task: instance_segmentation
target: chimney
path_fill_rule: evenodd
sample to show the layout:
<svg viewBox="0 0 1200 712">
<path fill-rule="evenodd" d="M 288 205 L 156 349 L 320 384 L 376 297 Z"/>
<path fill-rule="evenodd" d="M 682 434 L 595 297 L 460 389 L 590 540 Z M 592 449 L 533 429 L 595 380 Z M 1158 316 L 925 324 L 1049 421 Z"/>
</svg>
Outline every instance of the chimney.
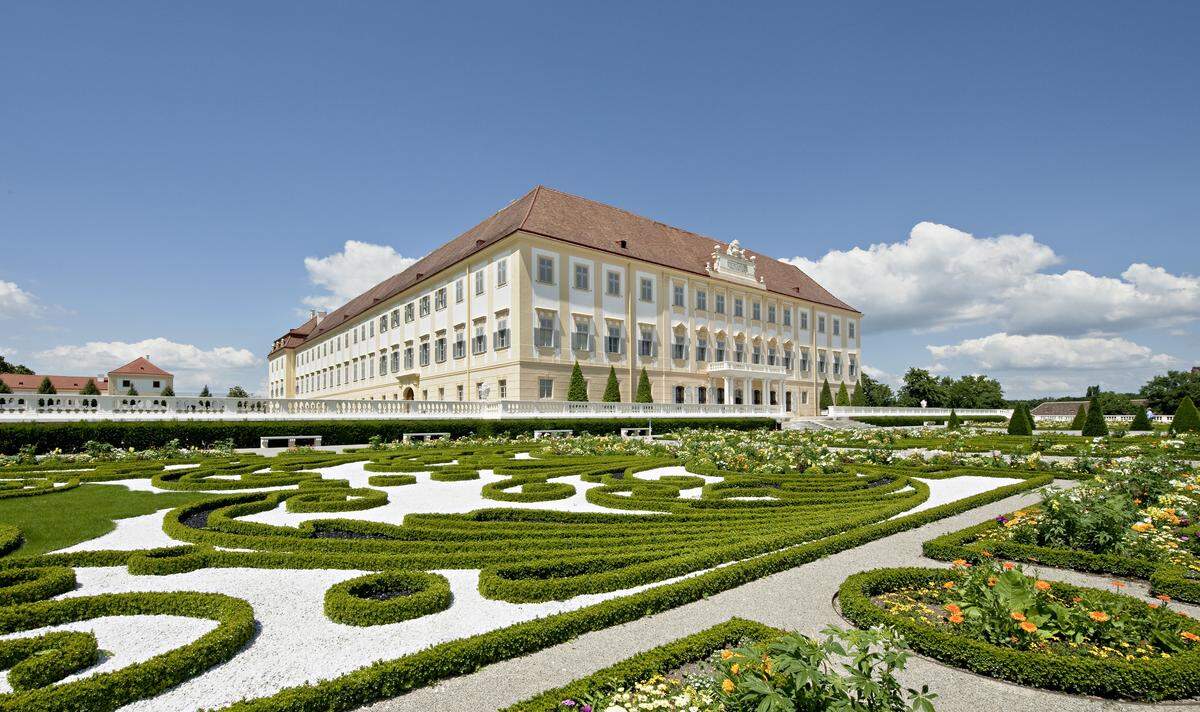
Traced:
<svg viewBox="0 0 1200 712">
<path fill-rule="evenodd" d="M 323 319 L 327 316 L 327 312 L 323 310 L 312 309 L 310 312 L 310 319 L 315 318 L 318 325 L 320 324 Z"/>
</svg>

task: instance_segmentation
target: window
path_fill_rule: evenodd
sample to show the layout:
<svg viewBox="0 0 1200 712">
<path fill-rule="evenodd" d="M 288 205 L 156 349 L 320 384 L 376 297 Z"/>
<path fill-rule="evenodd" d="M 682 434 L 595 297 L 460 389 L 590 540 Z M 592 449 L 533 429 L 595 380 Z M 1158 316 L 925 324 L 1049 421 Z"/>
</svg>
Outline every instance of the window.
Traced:
<svg viewBox="0 0 1200 712">
<path fill-rule="evenodd" d="M 460 384 L 456 386 L 456 397 L 459 402 L 462 402 L 464 399 L 464 386 Z"/>
<path fill-rule="evenodd" d="M 548 378 L 539 378 L 538 385 L 538 396 L 542 399 L 548 399 L 553 397 L 553 380 Z"/>
<path fill-rule="evenodd" d="M 833 373 L 835 377 L 840 377 L 842 368 L 841 355 L 840 353 L 833 353 Z"/>
<path fill-rule="evenodd" d="M 752 304 L 752 319 L 757 321 L 761 319 L 761 303 L 758 301 L 754 301 Z"/>
<path fill-rule="evenodd" d="M 388 356 L 385 354 L 379 357 L 379 373 L 381 377 L 387 374 L 388 360 Z"/>
<path fill-rule="evenodd" d="M 677 404 L 681 404 L 685 402 L 685 387 L 681 385 L 674 387 L 674 402 Z"/>
<path fill-rule="evenodd" d="M 501 399 L 505 399 L 507 396 L 507 383 L 506 379 L 499 379 L 497 383 L 498 387 L 498 397 Z"/>
<path fill-rule="evenodd" d="M 606 294 L 610 296 L 621 296 L 621 273 L 610 269 L 606 274 Z"/>
<path fill-rule="evenodd" d="M 410 370 L 414 367 L 413 358 L 413 346 L 407 346 L 404 350 L 404 367 L 406 370 Z"/>
<path fill-rule="evenodd" d="M 430 361 L 430 346 L 427 341 L 421 343 L 419 347 L 419 362 L 420 366 L 425 367 L 429 365 Z"/>
<path fill-rule="evenodd" d="M 809 313 L 807 310 L 799 311 L 799 328 L 802 330 L 809 330 Z"/>
<path fill-rule="evenodd" d="M 754 344 L 752 347 L 752 364 L 762 364 L 762 347 L 758 344 Z"/>
<path fill-rule="evenodd" d="M 463 280 L 460 279 L 455 282 L 455 291 L 456 303 L 462 303 L 464 300 L 464 289 Z"/>
<path fill-rule="evenodd" d="M 369 329 L 368 329 L 370 337 L 374 337 L 375 333 L 374 327 L 374 323 L 373 321 L 368 324 Z"/>
<path fill-rule="evenodd" d="M 841 324 L 840 319 L 835 317 L 832 321 L 832 336 L 840 336 L 840 328 Z"/>
<path fill-rule="evenodd" d="M 130 387 L 130 381 L 128 380 L 122 380 L 122 387 Z"/>
<path fill-rule="evenodd" d="M 739 342 L 735 342 L 735 362 L 740 363 L 744 362 L 745 358 L 745 347 L 744 342 L 737 341 Z"/>
<path fill-rule="evenodd" d="M 502 258 L 496 262 L 496 283 L 498 287 L 506 285 L 508 281 L 507 276 L 507 258 Z"/>
<path fill-rule="evenodd" d="M 574 288 L 578 290 L 590 291 L 590 266 L 582 264 L 576 264 L 574 267 Z"/>
<path fill-rule="evenodd" d="M 696 309 L 699 311 L 707 311 L 707 293 L 704 291 L 696 291 Z"/>
<path fill-rule="evenodd" d="M 647 302 L 653 302 L 653 281 L 649 278 L 644 277 L 640 279 L 640 301 Z"/>
<path fill-rule="evenodd" d="M 447 305 L 447 289 L 443 287 L 436 290 L 434 302 L 435 309 L 440 310 L 445 309 Z"/>
<path fill-rule="evenodd" d="M 607 335 L 605 339 L 605 351 L 609 354 L 618 354 L 622 352 L 621 343 L 621 324 L 609 324 L 607 327 Z"/>
<path fill-rule="evenodd" d="M 161 388 L 160 381 L 157 381 L 157 380 L 152 382 L 152 387 L 155 388 Z M 278 365 L 276 366 L 280 365 L 282 364 L 276 364 Z"/>
<path fill-rule="evenodd" d="M 852 340 L 856 338 L 856 321 L 847 321 L 847 332 L 848 338 Z"/>
<path fill-rule="evenodd" d="M 740 318 L 744 317 L 744 306 L 743 299 L 739 297 L 734 299 L 734 307 L 733 316 L 736 318 Z"/>
<path fill-rule="evenodd" d="M 585 317 L 576 317 L 574 321 L 574 330 L 572 334 L 572 349 L 579 351 L 591 351 L 591 343 L 590 320 Z"/>
<path fill-rule="evenodd" d="M 673 296 L 672 303 L 674 307 L 685 307 L 685 289 L 683 285 L 673 285 Z"/>
<path fill-rule="evenodd" d="M 856 379 L 857 373 L 857 362 L 856 355 L 850 354 L 848 357 L 848 375 L 851 380 Z"/>
<path fill-rule="evenodd" d="M 726 342 L 724 338 L 722 338 L 715 341 L 715 360 L 719 362 L 725 361 L 726 357 Z"/>
<path fill-rule="evenodd" d="M 826 333 L 826 319 L 824 315 L 819 315 L 817 318 L 817 332 L 822 334 Z"/>
<path fill-rule="evenodd" d="M 783 365 L 785 369 L 790 373 L 792 369 L 792 365 L 793 357 L 791 349 L 785 349 L 783 356 Z"/>
<path fill-rule="evenodd" d="M 481 401 L 486 399 L 486 394 L 484 382 L 476 382 L 476 398 Z"/>
<path fill-rule="evenodd" d="M 435 361 L 440 364 L 446 360 L 446 343 L 447 341 L 445 336 L 439 336 L 435 341 Z"/>
<path fill-rule="evenodd" d="M 439 387 L 437 392 L 438 400 L 443 402 L 445 399 L 445 391 L 444 387 Z"/>
<path fill-rule="evenodd" d="M 424 317 L 430 315 L 430 297 L 427 295 L 420 298 L 419 305 L 420 316 Z"/>
<path fill-rule="evenodd" d="M 472 342 L 472 353 L 476 355 L 485 353 L 487 349 L 487 344 L 486 327 L 485 322 L 481 321 L 475 324 L 475 330 Z"/>
<path fill-rule="evenodd" d="M 461 329 L 457 329 L 455 335 L 455 339 L 453 347 L 453 357 L 456 359 L 460 359 L 466 356 L 466 341 L 465 332 Z"/>
<path fill-rule="evenodd" d="M 775 305 L 771 304 L 773 305 L 768 305 L 767 312 L 767 322 L 772 324 L 776 322 L 777 309 Z"/>
<path fill-rule="evenodd" d="M 475 273 L 474 280 L 474 291 L 476 295 L 482 295 L 485 290 L 485 272 L 483 268 Z"/>
<path fill-rule="evenodd" d="M 773 366 L 777 364 L 777 349 L 773 346 L 768 347 L 767 365 Z"/>
<path fill-rule="evenodd" d="M 414 319 L 414 305 L 410 303 L 405 306 L 404 311 L 405 319 L 405 323 L 411 323 Z"/>
<path fill-rule="evenodd" d="M 494 334 L 493 345 L 494 349 L 501 349 L 509 347 L 509 330 L 506 318 L 497 318 L 497 328 Z"/>
<path fill-rule="evenodd" d="M 390 320 L 390 325 L 393 329 L 399 326 L 399 309 L 395 309 L 391 311 Z"/>
<path fill-rule="evenodd" d="M 826 353 L 823 351 L 819 351 L 817 359 L 817 372 L 823 375 L 826 371 Z"/>
<path fill-rule="evenodd" d="M 649 357 L 654 355 L 654 327 L 642 326 L 639 331 L 638 352 L 639 356 Z"/>
<path fill-rule="evenodd" d="M 696 359 L 699 363 L 707 360 L 707 337 L 702 337 L 697 340 L 696 351 Z"/>
<path fill-rule="evenodd" d="M 379 329 L 380 333 L 387 331 L 388 327 L 387 315 L 379 317 Z"/>
<path fill-rule="evenodd" d="M 687 339 L 685 334 L 675 334 L 672 346 L 672 358 L 678 360 L 687 359 Z"/>
<path fill-rule="evenodd" d="M 722 292 L 715 295 L 715 312 L 718 314 L 725 314 L 725 296 Z"/>
<path fill-rule="evenodd" d="M 554 347 L 555 325 L 555 318 L 553 313 L 538 313 L 538 325 L 534 331 L 534 342 L 536 347 L 549 348 Z"/>
<path fill-rule="evenodd" d="M 537 260 L 536 281 L 547 284 L 554 284 L 554 258 L 543 256 L 538 256 Z"/>
<path fill-rule="evenodd" d="M 399 372 L 399 357 L 400 353 L 399 350 L 393 350 L 390 355 L 390 368 L 393 373 Z M 409 368 L 411 368 L 411 352 L 409 349 L 407 359 Z"/>
<path fill-rule="evenodd" d="M 785 306 L 782 310 L 782 323 L 784 327 L 790 327 L 792 324 L 792 311 L 790 307 Z"/>
</svg>

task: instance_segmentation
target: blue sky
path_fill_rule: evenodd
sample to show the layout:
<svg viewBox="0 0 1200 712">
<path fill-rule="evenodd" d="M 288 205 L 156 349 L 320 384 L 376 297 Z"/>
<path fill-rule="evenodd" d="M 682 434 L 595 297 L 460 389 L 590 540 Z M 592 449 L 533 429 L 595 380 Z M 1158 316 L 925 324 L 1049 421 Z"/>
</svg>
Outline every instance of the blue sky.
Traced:
<svg viewBox="0 0 1200 712">
<path fill-rule="evenodd" d="M 1152 373 L 1194 364 L 1200 309 L 1200 151 L 1198 3 L 723 3 L 108 3 L 39 2 L 8 6 L 0 40 L 0 351 L 43 372 L 90 373 L 142 352 L 180 374 L 181 390 L 237 382 L 260 389 L 270 340 L 295 323 L 308 304 L 331 303 L 462 231 L 540 182 L 800 263 L 865 314 L 865 364 L 885 379 L 915 364 L 947 373 L 992 372 L 1013 396 L 1072 392 L 1091 382 L 1134 389 Z"/>
</svg>

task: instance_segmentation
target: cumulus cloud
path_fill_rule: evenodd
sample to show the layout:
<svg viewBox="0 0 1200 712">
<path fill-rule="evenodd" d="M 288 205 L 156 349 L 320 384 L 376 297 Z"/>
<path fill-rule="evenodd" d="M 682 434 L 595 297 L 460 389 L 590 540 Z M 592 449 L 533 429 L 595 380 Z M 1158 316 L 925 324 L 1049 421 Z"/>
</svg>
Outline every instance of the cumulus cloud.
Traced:
<svg viewBox="0 0 1200 712">
<path fill-rule="evenodd" d="M 979 338 L 967 339 L 951 345 L 931 345 L 927 348 L 934 359 L 965 359 L 985 369 L 1013 370 L 1018 369 L 1097 369 L 1139 366 L 1167 367 L 1176 363 L 1176 359 L 1166 354 L 1156 354 L 1150 348 L 1119 337 L 1068 337 L 1047 334 L 1033 335 L 1010 334 L 1001 332 Z"/>
<path fill-rule="evenodd" d="M 995 324 L 1009 332 L 1028 334 L 1053 333 L 1073 335 L 1117 331 L 1134 327 L 1175 325 L 1200 318 L 1200 277 L 1174 274 L 1160 267 L 1135 262 L 1118 277 L 1098 276 L 1078 269 L 1055 273 L 1045 271 L 1062 260 L 1052 249 L 1028 234 L 981 238 L 945 225 L 923 222 L 915 226 L 906 241 L 830 252 L 816 261 L 798 257 L 789 260 L 840 297 L 863 311 L 873 333 L 901 330 L 936 331 L 971 324 Z"/>
<path fill-rule="evenodd" d="M 14 282 L 0 280 L 0 319 L 6 319 L 24 316 L 35 316 L 41 312 L 41 307 L 33 295 L 22 289 Z"/>
<path fill-rule="evenodd" d="M 303 302 L 310 307 L 331 310 L 336 308 L 387 278 L 411 266 L 417 259 L 399 255 L 393 247 L 351 240 L 346 240 L 342 251 L 323 257 L 306 257 L 304 263 L 311 283 L 326 290 L 323 294 L 311 295 L 304 298 Z"/>
<path fill-rule="evenodd" d="M 38 372 L 74 375 L 104 374 L 140 356 L 149 356 L 152 362 L 175 375 L 176 392 L 182 393 L 197 391 L 204 385 L 211 385 L 214 390 L 238 383 L 248 385 L 261 381 L 260 365 L 263 360 L 247 349 L 223 346 L 207 349 L 158 337 L 135 342 L 112 341 L 108 342 L 93 341 L 80 345 L 61 345 L 36 353 L 35 358 Z"/>
</svg>

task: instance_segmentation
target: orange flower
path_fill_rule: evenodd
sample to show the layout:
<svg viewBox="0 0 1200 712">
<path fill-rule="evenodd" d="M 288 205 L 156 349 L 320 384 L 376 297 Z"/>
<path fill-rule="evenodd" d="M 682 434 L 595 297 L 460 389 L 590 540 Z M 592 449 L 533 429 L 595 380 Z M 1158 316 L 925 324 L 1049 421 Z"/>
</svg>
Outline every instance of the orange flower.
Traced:
<svg viewBox="0 0 1200 712">
<path fill-rule="evenodd" d="M 1082 597 L 1078 596 L 1074 596 L 1072 599 L 1073 604 L 1074 603 L 1078 603 L 1082 601 Z"/>
<path fill-rule="evenodd" d="M 950 589 L 954 588 L 954 584 L 955 585 L 953 581 L 947 581 L 943 583 L 943 588 L 946 589 Z"/>
<path fill-rule="evenodd" d="M 953 624 L 960 624 L 964 622 L 964 617 L 960 614 L 956 613 L 948 618 L 949 622 Z"/>
<path fill-rule="evenodd" d="M 1010 615 L 1011 618 L 1017 621 L 1022 621 L 1022 622 L 1026 620 L 1026 615 L 1018 611 L 1013 611 Z"/>
<path fill-rule="evenodd" d="M 1181 632 L 1181 637 L 1191 642 L 1195 642 L 1200 641 L 1200 635 L 1188 631 Z"/>
<path fill-rule="evenodd" d="M 740 666 L 738 663 L 734 663 L 731 667 L 731 672 L 734 676 L 735 675 L 739 674 L 740 670 Z"/>
<path fill-rule="evenodd" d="M 945 608 L 949 613 L 953 614 L 957 614 L 961 613 L 961 608 L 957 605 L 952 603 L 945 606 Z"/>
<path fill-rule="evenodd" d="M 1110 617 L 1107 613 L 1100 611 L 1093 611 L 1089 613 L 1089 617 L 1093 620 L 1097 622 L 1104 622 L 1109 621 Z"/>
<path fill-rule="evenodd" d="M 733 653 L 730 650 L 726 649 L 721 652 L 721 656 L 722 660 L 728 660 L 733 657 Z"/>
<path fill-rule="evenodd" d="M 1127 586 L 1123 581 L 1115 580 L 1111 583 L 1116 589 L 1121 589 Z"/>
<path fill-rule="evenodd" d="M 964 559 L 959 558 L 952 562 L 952 566 L 957 567 L 966 567 L 970 564 Z"/>
<path fill-rule="evenodd" d="M 1002 566 L 1005 571 L 1009 571 L 1013 569 L 1015 565 L 1011 562 L 1004 562 Z"/>
<path fill-rule="evenodd" d="M 993 587 L 997 584 L 997 580 L 994 576 L 989 578 L 987 582 L 987 583 L 989 587 Z"/>
<path fill-rule="evenodd" d="M 726 678 L 722 684 L 722 688 L 725 693 L 731 693 L 734 691 L 735 687 L 734 683 L 730 679 Z"/>
<path fill-rule="evenodd" d="M 1165 594 L 1161 594 L 1155 597 L 1164 603 L 1169 602 L 1172 600 L 1170 596 Z"/>
<path fill-rule="evenodd" d="M 1027 633 L 1032 633 L 1037 631 L 1038 627 L 1031 622 L 1025 621 L 1020 624 L 1020 628 Z"/>
<path fill-rule="evenodd" d="M 1051 589 L 1051 584 L 1043 580 L 1037 580 L 1034 585 L 1040 591 L 1047 591 Z"/>
<path fill-rule="evenodd" d="M 990 558 L 994 555 L 993 554 L 987 551 L 983 550 L 979 552 L 981 556 L 986 558 Z"/>
</svg>

